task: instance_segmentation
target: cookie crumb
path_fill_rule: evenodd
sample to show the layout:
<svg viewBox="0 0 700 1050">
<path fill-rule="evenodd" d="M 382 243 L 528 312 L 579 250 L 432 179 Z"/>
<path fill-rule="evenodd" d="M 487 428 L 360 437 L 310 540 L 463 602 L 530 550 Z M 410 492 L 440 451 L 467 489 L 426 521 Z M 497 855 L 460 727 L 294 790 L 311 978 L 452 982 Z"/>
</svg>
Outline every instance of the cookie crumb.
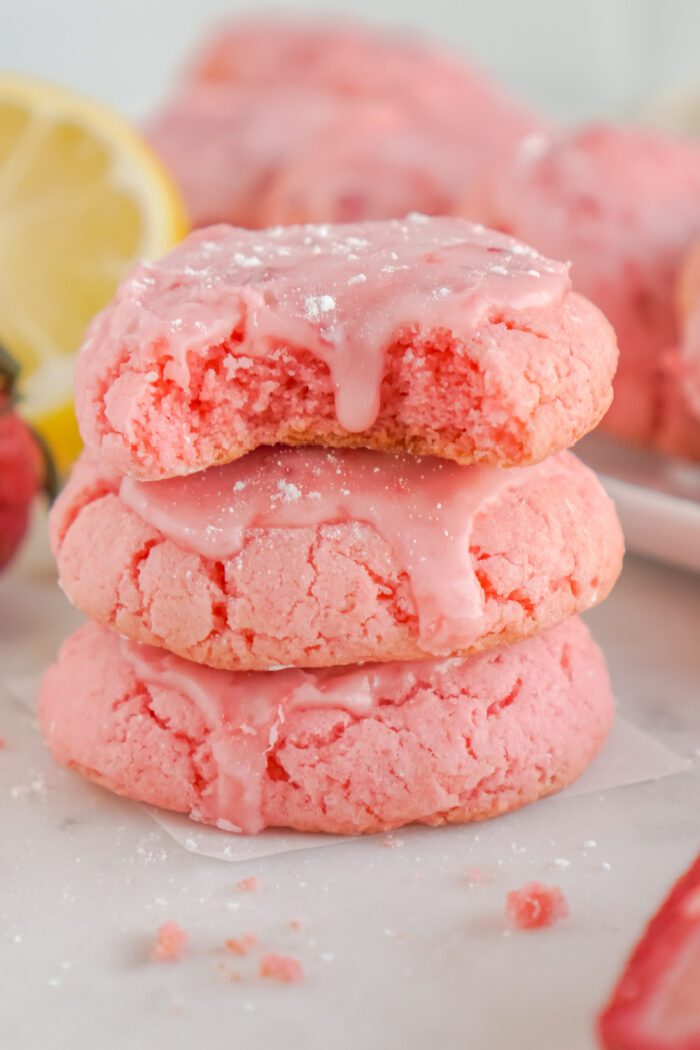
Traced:
<svg viewBox="0 0 700 1050">
<path fill-rule="evenodd" d="M 170 962 L 179 961 L 182 957 L 189 939 L 187 933 L 174 922 L 168 921 L 159 927 L 151 956 L 153 962 Z"/>
<path fill-rule="evenodd" d="M 289 925 L 290 929 L 297 931 L 301 930 L 302 924 L 299 919 L 290 920 Z"/>
<path fill-rule="evenodd" d="M 253 892 L 259 890 L 259 882 L 256 876 L 250 876 L 238 881 L 236 885 L 238 890 L 245 892 Z"/>
<path fill-rule="evenodd" d="M 272 953 L 264 955 L 260 962 L 259 973 L 260 978 L 276 980 L 282 983 L 298 983 L 304 979 L 304 973 L 300 960 L 294 956 L 284 956 Z"/>
<path fill-rule="evenodd" d="M 234 954 L 241 956 L 247 955 L 250 950 L 258 945 L 257 937 L 252 933 L 245 933 L 239 938 L 230 938 L 225 941 L 225 945 L 228 950 Z"/>
<path fill-rule="evenodd" d="M 545 885 L 537 882 L 530 882 L 520 889 L 509 892 L 506 897 L 506 915 L 518 929 L 534 929 L 550 926 L 569 915 L 569 908 L 565 896 L 558 887 Z"/>
<path fill-rule="evenodd" d="M 234 982 L 239 982 L 243 980 L 242 975 L 237 971 L 231 969 L 224 963 L 220 962 L 216 964 L 216 969 L 221 978 L 227 981 Z"/>
<path fill-rule="evenodd" d="M 387 835 L 381 840 L 381 844 L 385 847 L 390 848 L 397 848 L 401 847 L 405 844 L 404 840 L 400 838 L 393 835 Z"/>
</svg>

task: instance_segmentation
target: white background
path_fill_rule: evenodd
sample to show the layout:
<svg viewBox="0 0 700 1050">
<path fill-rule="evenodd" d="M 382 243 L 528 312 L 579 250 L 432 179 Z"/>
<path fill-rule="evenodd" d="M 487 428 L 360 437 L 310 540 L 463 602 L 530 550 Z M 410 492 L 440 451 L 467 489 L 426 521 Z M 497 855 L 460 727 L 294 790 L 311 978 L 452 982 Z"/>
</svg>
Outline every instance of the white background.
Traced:
<svg viewBox="0 0 700 1050">
<path fill-rule="evenodd" d="M 700 4 L 695 0 L 583 0 L 414 0 L 413 5 L 402 0 L 278 0 L 273 9 L 282 12 L 352 13 L 378 23 L 430 33 L 497 74 L 507 84 L 560 115 L 583 116 L 635 112 L 649 99 L 672 86 L 700 79 Z M 226 13 L 261 12 L 267 5 L 226 0 L 0 0 L 0 66 L 59 80 L 112 103 L 134 117 L 146 114 L 161 96 L 180 61 L 203 28 Z"/>
</svg>

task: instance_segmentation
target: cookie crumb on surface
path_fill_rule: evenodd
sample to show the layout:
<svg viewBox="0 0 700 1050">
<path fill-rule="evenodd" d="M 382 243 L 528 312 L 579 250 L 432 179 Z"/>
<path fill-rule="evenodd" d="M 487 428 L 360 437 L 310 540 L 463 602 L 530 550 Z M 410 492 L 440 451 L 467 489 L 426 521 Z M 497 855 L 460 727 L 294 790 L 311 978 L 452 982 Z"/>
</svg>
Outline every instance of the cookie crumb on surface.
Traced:
<svg viewBox="0 0 700 1050">
<path fill-rule="evenodd" d="M 230 938 L 225 941 L 225 945 L 228 950 L 234 954 L 242 956 L 247 955 L 250 950 L 258 945 L 258 940 L 254 933 L 245 933 L 239 938 Z"/>
<path fill-rule="evenodd" d="M 254 876 L 250 876 L 238 881 L 236 885 L 237 889 L 244 892 L 251 892 L 259 890 L 259 880 Z"/>
<path fill-rule="evenodd" d="M 477 885 L 484 884 L 492 881 L 492 876 L 483 868 L 476 866 L 467 869 L 465 873 L 465 877 L 469 886 L 471 887 Z"/>
<path fill-rule="evenodd" d="M 156 939 L 151 955 L 152 961 L 161 962 L 179 961 L 182 957 L 189 939 L 187 933 L 173 921 L 168 921 L 158 928 Z"/>
<path fill-rule="evenodd" d="M 300 960 L 292 955 L 284 956 L 270 953 L 263 956 L 260 962 L 259 977 L 275 980 L 284 983 L 296 983 L 304 980 L 304 972 Z"/>
<path fill-rule="evenodd" d="M 565 896 L 558 887 L 545 885 L 537 882 L 531 882 L 517 890 L 510 891 L 506 897 L 506 913 L 511 922 L 519 929 L 534 929 L 552 925 L 569 915 L 569 908 Z"/>
</svg>

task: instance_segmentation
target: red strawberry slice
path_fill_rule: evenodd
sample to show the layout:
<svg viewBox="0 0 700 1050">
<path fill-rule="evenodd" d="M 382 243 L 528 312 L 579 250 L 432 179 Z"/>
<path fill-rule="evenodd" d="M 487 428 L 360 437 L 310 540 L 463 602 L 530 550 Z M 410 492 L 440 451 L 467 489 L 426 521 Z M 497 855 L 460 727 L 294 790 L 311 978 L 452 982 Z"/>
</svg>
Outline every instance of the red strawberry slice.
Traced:
<svg viewBox="0 0 700 1050">
<path fill-rule="evenodd" d="M 652 919 L 629 960 L 627 966 L 598 1022 L 601 1045 L 607 1050 L 700 1050 L 700 854 L 691 867 L 678 881 L 658 912 Z"/>
<path fill-rule="evenodd" d="M 16 365 L 5 351 L 0 346 L 0 569 L 8 562 L 16 551 L 27 529 L 31 504 L 42 484 L 49 489 L 55 480 L 49 459 L 41 443 L 14 411 L 13 398 L 14 386 L 17 375 Z"/>
</svg>

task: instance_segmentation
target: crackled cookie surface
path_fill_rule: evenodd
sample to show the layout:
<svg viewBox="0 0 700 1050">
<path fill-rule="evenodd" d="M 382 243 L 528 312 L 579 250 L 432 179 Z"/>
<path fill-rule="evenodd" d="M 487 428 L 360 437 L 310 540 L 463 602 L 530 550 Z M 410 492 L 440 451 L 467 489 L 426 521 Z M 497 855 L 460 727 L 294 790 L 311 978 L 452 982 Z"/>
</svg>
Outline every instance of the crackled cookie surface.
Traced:
<svg viewBox="0 0 700 1050">
<path fill-rule="evenodd" d="M 662 434 L 672 431 L 681 392 L 670 371 L 664 374 L 663 354 L 678 344 L 677 282 L 684 254 L 700 233 L 700 144 L 639 129 L 592 126 L 551 138 L 521 144 L 510 163 L 492 172 L 473 193 L 469 191 L 461 213 L 517 236 L 553 257 L 571 260 L 573 286 L 599 306 L 615 328 L 620 346 L 620 364 L 615 380 L 615 398 L 602 426 L 616 435 L 646 443 L 659 443 Z"/>
<path fill-rule="evenodd" d="M 397 663 L 314 671 L 293 669 L 270 673 L 235 673 L 203 668 L 157 649 L 128 642 L 95 624 L 84 627 L 64 644 L 57 663 L 48 670 L 41 691 L 39 720 L 56 760 L 120 794 L 192 816 L 225 829 L 253 834 L 269 826 L 348 834 L 394 828 L 412 822 L 435 824 L 483 819 L 514 809 L 563 788 L 583 771 L 605 741 L 613 716 L 613 701 L 604 659 L 582 622 L 574 618 L 556 628 L 511 647 L 465 659 Z"/>
<path fill-rule="evenodd" d="M 613 505 L 593 473 L 568 452 L 529 467 L 511 469 L 464 467 L 450 461 L 386 455 L 369 450 L 261 449 L 233 463 L 186 477 L 148 483 L 118 478 L 85 452 L 51 514 L 51 536 L 62 585 L 70 599 L 92 618 L 136 640 L 159 645 L 195 661 L 222 668 L 263 669 L 281 665 L 320 666 L 465 653 L 524 637 L 594 605 L 608 594 L 620 570 L 624 542 Z"/>
<path fill-rule="evenodd" d="M 280 443 L 358 446 L 510 466 L 539 460 L 569 445 L 595 425 L 609 405 L 617 352 L 613 330 L 597 309 L 571 290 L 567 268 L 504 236 L 459 219 L 431 219 L 416 215 L 405 220 L 337 226 L 276 227 L 260 232 L 221 227 L 197 231 L 161 261 L 136 268 L 120 288 L 114 301 L 92 324 L 76 368 L 77 411 L 83 437 L 117 472 L 148 480 L 189 473 L 232 460 L 261 445 Z"/>
</svg>

